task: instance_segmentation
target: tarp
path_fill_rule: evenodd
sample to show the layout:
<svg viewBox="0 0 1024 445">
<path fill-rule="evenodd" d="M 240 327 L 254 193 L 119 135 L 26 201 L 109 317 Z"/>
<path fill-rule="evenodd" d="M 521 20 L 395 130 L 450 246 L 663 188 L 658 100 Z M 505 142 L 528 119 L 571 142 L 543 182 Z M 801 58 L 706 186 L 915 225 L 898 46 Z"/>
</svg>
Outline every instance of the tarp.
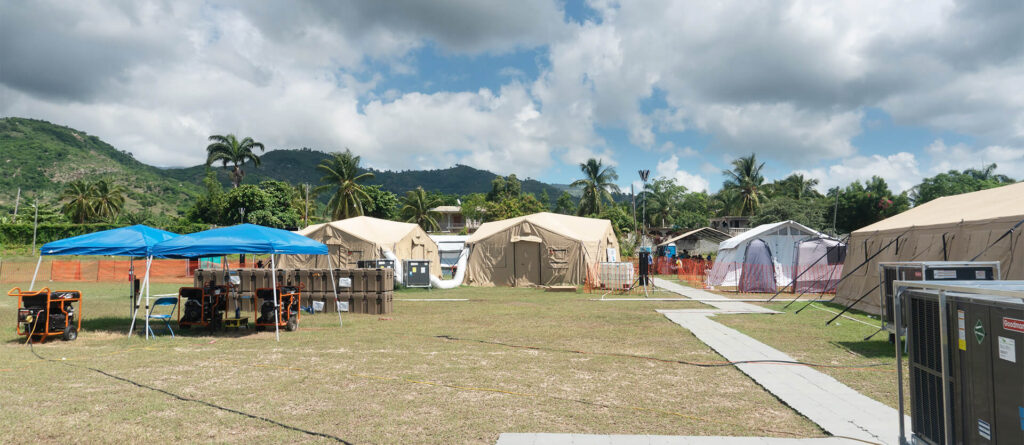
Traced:
<svg viewBox="0 0 1024 445">
<path fill-rule="evenodd" d="M 798 243 L 809 238 L 820 238 L 826 236 L 821 233 L 793 221 L 785 221 L 776 223 L 761 225 L 720 243 L 714 265 L 707 277 L 709 285 L 727 289 L 738 289 L 743 279 L 746 286 L 755 287 L 754 283 L 748 278 L 743 278 L 744 264 L 748 261 L 746 257 L 747 246 L 756 239 L 764 242 L 771 254 L 772 273 L 763 272 L 758 275 L 761 279 L 775 279 L 774 287 L 783 287 L 789 285 L 794 277 Z M 759 270 L 766 266 L 762 265 L 755 268 L 746 267 L 746 270 Z M 769 282 L 756 287 L 763 288 L 773 287 Z"/>
<path fill-rule="evenodd" d="M 142 225 L 131 226 L 91 233 L 51 242 L 43 245 L 40 250 L 41 255 L 108 255 L 141 257 L 148 256 L 152 247 L 156 244 L 180 236 L 170 232 Z"/>
<path fill-rule="evenodd" d="M 296 233 L 328 245 L 332 264 L 344 268 L 356 268 L 359 260 L 375 260 L 385 258 L 384 251 L 390 251 L 400 260 L 431 260 L 430 273 L 439 277 L 441 273 L 441 264 L 438 246 L 422 228 L 415 224 L 386 220 L 365 216 L 352 218 L 308 226 Z M 306 269 L 327 268 L 327 258 L 322 256 L 302 255 L 290 255 L 279 258 L 278 267 L 286 269 Z"/>
<path fill-rule="evenodd" d="M 610 221 L 606 220 L 549 213 L 537 213 L 526 216 L 482 224 L 466 243 L 471 250 L 467 266 L 467 284 L 481 286 L 512 286 L 582 284 L 585 280 L 589 269 L 597 270 L 597 263 L 609 260 L 608 250 L 613 249 L 617 258 L 619 245 Z"/>
<path fill-rule="evenodd" d="M 159 243 L 152 248 L 153 256 L 177 258 L 192 258 L 206 256 L 234 254 L 294 254 L 323 255 L 327 254 L 327 245 L 289 231 L 250 224 L 240 224 L 235 226 L 213 229 L 181 236 Z"/>
<path fill-rule="evenodd" d="M 1016 259 L 1016 252 L 1024 252 L 1024 227 L 1020 227 L 1011 234 L 1002 236 L 1024 218 L 1024 182 L 996 188 L 935 199 L 904 212 L 855 231 L 851 234 L 842 280 L 839 284 L 835 301 L 841 304 L 851 304 L 879 283 L 878 263 L 897 261 L 968 261 L 984 251 L 977 261 L 1001 261 L 1002 279 L 1019 280 L 1024 278 L 1024 261 Z M 879 314 L 879 296 L 869 295 L 853 308 L 875 314 Z M 892 244 L 864 266 L 857 268 L 861 263 L 902 234 L 900 241 Z"/>
</svg>

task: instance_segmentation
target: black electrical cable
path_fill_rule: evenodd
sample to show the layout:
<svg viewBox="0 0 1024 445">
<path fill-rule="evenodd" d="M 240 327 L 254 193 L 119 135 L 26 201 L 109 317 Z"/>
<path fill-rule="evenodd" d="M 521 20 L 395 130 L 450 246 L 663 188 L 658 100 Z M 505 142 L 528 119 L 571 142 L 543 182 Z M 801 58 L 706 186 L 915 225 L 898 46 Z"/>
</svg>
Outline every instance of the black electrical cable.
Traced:
<svg viewBox="0 0 1024 445">
<path fill-rule="evenodd" d="M 774 360 L 754 360 L 711 362 L 694 362 L 682 360 L 666 359 L 655 357 L 622 353 L 605 353 L 524 345 L 519 345 L 485 340 L 460 338 L 448 335 L 437 335 L 436 338 L 454 341 L 474 342 L 478 343 L 503 346 L 515 348 L 590 355 L 598 355 L 631 358 L 672 363 L 705 368 L 728 367 L 744 364 L 767 364 L 800 365 L 821 368 L 852 369 L 861 368 L 870 368 L 891 366 L 895 363 L 877 363 L 862 365 L 829 365 L 798 361 Z"/>
<path fill-rule="evenodd" d="M 56 362 L 70 367 L 90 370 L 110 378 L 130 384 L 140 388 L 161 393 L 168 396 L 181 401 L 196 403 L 216 409 L 272 424 L 279 427 L 312 436 L 319 437 L 347 445 L 354 445 L 353 443 L 333 435 L 307 430 L 293 426 L 268 418 L 248 413 L 238 410 L 222 406 L 209 402 L 184 396 L 118 376 L 109 373 L 100 369 L 82 365 L 77 365 L 60 360 L 48 359 L 40 355 L 35 351 L 31 342 L 29 342 L 30 350 L 38 359 L 49 362 Z"/>
</svg>

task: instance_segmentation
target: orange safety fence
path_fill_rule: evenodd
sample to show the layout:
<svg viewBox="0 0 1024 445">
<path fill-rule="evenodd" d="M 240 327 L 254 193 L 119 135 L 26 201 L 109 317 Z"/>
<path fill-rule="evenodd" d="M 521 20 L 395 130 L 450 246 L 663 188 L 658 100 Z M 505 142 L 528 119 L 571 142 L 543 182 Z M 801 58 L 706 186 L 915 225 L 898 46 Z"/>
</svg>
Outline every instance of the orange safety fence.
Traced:
<svg viewBox="0 0 1024 445">
<path fill-rule="evenodd" d="M 39 268 L 37 282 L 60 281 L 109 282 L 127 281 L 131 264 L 130 260 L 108 260 L 104 259 L 92 260 L 69 260 L 54 258 L 44 258 Z M 195 263 L 182 259 L 154 259 L 150 269 L 150 278 L 155 282 L 186 282 L 190 280 Z M 0 283 L 19 283 L 31 281 L 36 265 L 36 261 L 15 261 L 5 260 L 0 265 Z M 145 260 L 135 260 L 134 265 L 136 275 L 141 279 L 145 272 Z"/>
<path fill-rule="evenodd" d="M 710 260 L 698 259 L 680 259 L 677 264 L 673 264 L 677 278 L 681 281 L 685 282 L 694 287 L 701 288 L 707 287 L 706 282 L 707 273 L 712 269 L 714 262 Z"/>
</svg>

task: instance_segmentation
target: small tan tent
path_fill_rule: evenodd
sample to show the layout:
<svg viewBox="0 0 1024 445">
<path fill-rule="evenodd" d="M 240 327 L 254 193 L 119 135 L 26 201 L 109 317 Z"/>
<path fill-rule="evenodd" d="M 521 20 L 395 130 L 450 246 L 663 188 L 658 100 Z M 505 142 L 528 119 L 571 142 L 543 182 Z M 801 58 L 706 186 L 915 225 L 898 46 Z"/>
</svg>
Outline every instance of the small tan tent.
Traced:
<svg viewBox="0 0 1024 445">
<path fill-rule="evenodd" d="M 416 259 L 431 260 L 431 274 L 437 276 L 441 274 L 438 246 L 421 227 L 415 224 L 392 221 L 363 216 L 313 225 L 299 231 L 298 233 L 328 245 L 332 265 L 339 268 L 355 268 L 360 260 L 384 259 L 384 251 L 391 251 L 399 260 Z M 287 269 L 327 268 L 327 259 L 321 255 L 282 255 L 278 268 Z"/>
<path fill-rule="evenodd" d="M 526 216 L 482 224 L 466 243 L 470 250 L 467 267 L 466 284 L 481 286 L 518 286 L 571 284 L 578 285 L 584 282 L 588 267 L 608 260 L 609 249 L 613 249 L 615 258 L 619 255 L 619 246 L 610 221 L 549 213 L 539 213 Z"/>
<path fill-rule="evenodd" d="M 889 218 L 853 232 L 849 241 L 847 255 L 835 301 L 844 305 L 851 304 L 879 283 L 878 263 L 897 261 L 968 261 L 981 254 L 977 261 L 1001 261 L 1002 279 L 1024 280 L 1024 259 L 1014 259 L 1015 253 L 1024 253 L 1024 225 L 1006 236 L 1009 230 L 1024 219 L 1024 182 L 986 190 L 939 198 Z M 879 298 L 875 289 L 854 308 L 875 314 L 879 314 Z M 855 270 L 858 266 L 902 234 L 899 243 L 893 243 L 868 263 Z"/>
</svg>

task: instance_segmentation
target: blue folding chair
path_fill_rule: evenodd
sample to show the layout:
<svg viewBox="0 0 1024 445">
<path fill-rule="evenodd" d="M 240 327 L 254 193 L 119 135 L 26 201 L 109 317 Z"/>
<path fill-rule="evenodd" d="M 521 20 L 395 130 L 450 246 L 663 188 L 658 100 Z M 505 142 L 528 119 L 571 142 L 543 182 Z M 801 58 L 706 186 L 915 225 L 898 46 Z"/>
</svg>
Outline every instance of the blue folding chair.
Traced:
<svg viewBox="0 0 1024 445">
<path fill-rule="evenodd" d="M 170 325 L 170 322 L 175 309 L 178 307 L 178 297 L 163 297 L 156 300 L 152 305 L 146 317 L 150 320 L 163 320 L 167 328 L 170 332 L 173 338 L 175 337 L 173 330 Z M 161 314 L 153 314 L 159 306 L 170 306 L 171 308 L 169 312 Z M 152 322 L 149 325 L 149 334 L 155 337 L 152 327 Z"/>
</svg>

